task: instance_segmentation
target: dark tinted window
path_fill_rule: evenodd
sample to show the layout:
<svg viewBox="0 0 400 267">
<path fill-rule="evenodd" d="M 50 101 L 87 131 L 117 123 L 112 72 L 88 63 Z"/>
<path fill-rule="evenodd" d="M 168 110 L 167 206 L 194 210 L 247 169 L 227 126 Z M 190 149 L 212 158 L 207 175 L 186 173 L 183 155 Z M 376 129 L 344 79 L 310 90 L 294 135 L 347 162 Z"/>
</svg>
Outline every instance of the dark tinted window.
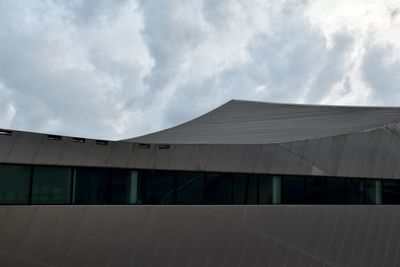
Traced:
<svg viewBox="0 0 400 267">
<path fill-rule="evenodd" d="M 383 204 L 400 204 L 400 181 L 398 180 L 383 180 L 382 185 L 382 200 Z"/>
<path fill-rule="evenodd" d="M 258 186 L 259 188 L 258 179 L 258 175 L 248 175 L 248 178 L 246 186 L 247 190 L 246 199 L 246 204 L 257 204 L 258 202 Z"/>
<path fill-rule="evenodd" d="M 133 171 L 130 171 L 130 179 L 129 183 L 130 185 L 128 201 L 129 204 L 140 204 L 141 202 L 140 180 L 139 172 L 135 170 L 131 170 Z"/>
<path fill-rule="evenodd" d="M 378 191 L 376 193 L 376 180 L 368 179 L 346 179 L 346 203 L 351 204 L 376 204 Z"/>
<path fill-rule="evenodd" d="M 304 204 L 305 202 L 305 197 L 304 193 L 305 189 L 304 178 L 299 176 L 282 176 L 282 181 L 281 185 L 282 193 L 281 199 L 283 204 Z"/>
<path fill-rule="evenodd" d="M 131 186 L 131 178 L 132 178 L 130 170 L 110 169 L 107 171 L 108 177 L 108 183 L 106 192 L 107 198 L 108 203 L 113 204 L 126 204 L 131 202 L 131 194 L 130 189 L 136 185 Z"/>
<path fill-rule="evenodd" d="M 231 174 L 210 173 L 206 173 L 206 186 L 205 190 L 206 194 L 206 204 L 232 204 L 232 178 Z"/>
<path fill-rule="evenodd" d="M 400 182 L 396 180 L 387 180 L 329 177 L 305 176 L 279 176 L 256 174 L 242 174 L 149 170 L 136 170 L 101 168 L 79 168 L 11 165 L 3 164 L 0 168 L 0 204 L 66 204 L 70 203 L 83 204 L 221 204 L 225 205 L 234 204 L 377 204 L 400 204 Z"/>
<path fill-rule="evenodd" d="M 71 168 L 55 167 L 49 167 L 37 166 L 33 168 L 32 193 L 32 204 L 66 204 L 70 202 L 72 169 Z"/>
<path fill-rule="evenodd" d="M 143 185 L 143 204 L 172 204 L 174 201 L 174 193 L 175 189 L 174 172 L 166 171 L 143 171 L 143 175 L 141 181 Z"/>
<path fill-rule="evenodd" d="M 351 204 L 364 204 L 365 186 L 362 179 L 346 179 L 346 203 Z"/>
<path fill-rule="evenodd" d="M 306 177 L 305 180 L 305 203 L 310 204 L 322 204 L 326 203 L 326 179 L 323 177 Z"/>
<path fill-rule="evenodd" d="M 364 204 L 377 204 L 379 198 L 379 204 L 381 201 L 381 196 L 379 196 L 377 195 L 382 193 L 380 192 L 378 192 L 377 189 L 377 182 L 376 180 L 368 179 L 364 179 L 365 194 L 364 199 Z"/>
<path fill-rule="evenodd" d="M 11 165 L 0 165 L 0 204 L 26 204 L 29 202 L 30 180 L 30 171 L 31 167 L 27 166 Z"/>
<path fill-rule="evenodd" d="M 75 204 L 125 204 L 130 202 L 130 177 L 131 172 L 129 170 L 85 168 L 76 168 L 75 193 Z"/>
<path fill-rule="evenodd" d="M 232 198 L 233 204 L 246 204 L 247 193 L 248 175 L 246 174 L 233 174 L 232 177 L 232 194 L 233 194 Z"/>
<path fill-rule="evenodd" d="M 205 186 L 205 174 L 200 172 L 176 172 L 176 186 L 175 190 L 176 194 L 176 204 L 204 204 Z"/>
<path fill-rule="evenodd" d="M 259 203 L 262 204 L 272 204 L 273 202 L 273 181 L 272 176 L 266 175 L 259 175 Z"/>
<path fill-rule="evenodd" d="M 329 204 L 344 204 L 345 202 L 345 179 L 343 178 L 338 178 L 330 177 L 326 179 L 326 203 Z"/>
</svg>

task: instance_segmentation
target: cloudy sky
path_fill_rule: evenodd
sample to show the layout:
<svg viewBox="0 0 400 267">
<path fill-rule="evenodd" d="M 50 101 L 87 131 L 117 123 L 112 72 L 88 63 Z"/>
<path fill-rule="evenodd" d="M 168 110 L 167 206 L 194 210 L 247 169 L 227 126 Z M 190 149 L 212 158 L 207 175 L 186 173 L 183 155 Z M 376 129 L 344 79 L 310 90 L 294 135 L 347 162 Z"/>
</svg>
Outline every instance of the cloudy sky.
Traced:
<svg viewBox="0 0 400 267">
<path fill-rule="evenodd" d="M 398 0 L 346 0 L 324 1 L 288 0 L 284 1 L 256 0 L 100 0 L 47 0 L 0 0 L 0 128 L 5 128 L 99 138 L 116 139 L 128 138 L 181 123 L 233 99 L 303 103 L 400 106 L 400 4 Z"/>
</svg>

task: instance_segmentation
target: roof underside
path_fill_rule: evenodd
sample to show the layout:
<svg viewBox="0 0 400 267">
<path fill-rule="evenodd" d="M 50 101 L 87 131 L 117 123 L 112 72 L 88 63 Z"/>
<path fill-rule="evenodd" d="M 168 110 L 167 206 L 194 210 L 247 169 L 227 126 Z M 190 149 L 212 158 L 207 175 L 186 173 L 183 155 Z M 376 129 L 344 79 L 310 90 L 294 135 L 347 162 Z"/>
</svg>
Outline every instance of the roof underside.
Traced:
<svg viewBox="0 0 400 267">
<path fill-rule="evenodd" d="M 158 132 L 126 140 L 130 142 L 151 143 L 190 144 L 264 144 L 279 143 L 317 138 L 359 132 L 391 125 L 400 121 L 400 108 L 374 107 L 363 107 L 308 105 L 268 103 L 233 100 L 200 117 L 186 123 Z"/>
</svg>

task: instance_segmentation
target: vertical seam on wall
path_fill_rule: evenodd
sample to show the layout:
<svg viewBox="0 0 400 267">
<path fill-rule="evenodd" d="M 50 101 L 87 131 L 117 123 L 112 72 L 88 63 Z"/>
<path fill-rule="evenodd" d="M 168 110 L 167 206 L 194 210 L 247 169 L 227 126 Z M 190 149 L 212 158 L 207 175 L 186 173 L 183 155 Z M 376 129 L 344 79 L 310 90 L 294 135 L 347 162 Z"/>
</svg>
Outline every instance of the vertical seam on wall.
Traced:
<svg viewBox="0 0 400 267">
<path fill-rule="evenodd" d="M 14 140 L 13 140 L 11 145 L 7 153 L 5 158 L 5 162 L 7 162 L 10 155 L 17 141 L 20 136 L 20 134 L 18 131 L 17 133 Z"/>
<path fill-rule="evenodd" d="M 172 160 L 173 156 L 174 157 L 176 150 L 176 146 L 178 145 L 172 145 L 169 147 L 173 149 L 168 150 L 171 152 L 169 158 L 168 156 L 168 161 L 166 165 L 166 169 L 169 170 L 170 168 L 170 164 Z"/>
<path fill-rule="evenodd" d="M 257 166 L 257 164 L 259 160 L 260 155 L 262 148 L 263 145 L 258 145 L 258 149 L 257 154 L 255 159 L 256 159 L 255 165 L 254 163 L 252 170 L 250 171 L 253 173 L 255 173 L 255 170 Z M 249 146 L 248 144 L 247 146 Z"/>
<path fill-rule="evenodd" d="M 44 142 L 45 138 L 45 137 L 43 134 L 40 142 L 40 143 L 35 152 L 30 163 L 33 164 L 35 161 L 40 149 L 42 146 Z"/>
<path fill-rule="evenodd" d="M 109 146 L 111 146 L 112 144 L 112 146 L 109 150 L 107 155 L 104 160 L 105 160 L 106 165 L 109 165 L 110 161 L 109 163 L 109 159 L 115 147 L 115 142 L 110 142 L 112 141 L 108 142 Z M 117 165 L 118 167 L 118 163 L 116 164 L 111 163 L 111 165 Z"/>
<path fill-rule="evenodd" d="M 128 157 L 127 161 L 125 165 L 125 166 L 127 169 L 133 156 L 136 145 L 136 143 L 131 143 L 131 147 Z"/>
</svg>

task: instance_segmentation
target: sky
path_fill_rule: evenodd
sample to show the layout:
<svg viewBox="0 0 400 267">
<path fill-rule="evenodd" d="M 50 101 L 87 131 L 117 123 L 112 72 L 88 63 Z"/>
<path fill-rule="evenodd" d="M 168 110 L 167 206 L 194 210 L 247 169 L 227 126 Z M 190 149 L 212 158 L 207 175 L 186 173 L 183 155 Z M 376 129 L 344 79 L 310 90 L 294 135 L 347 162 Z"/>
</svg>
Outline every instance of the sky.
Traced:
<svg viewBox="0 0 400 267">
<path fill-rule="evenodd" d="M 0 128 L 30 131 L 115 140 L 133 137 L 170 127 L 203 114 L 233 99 L 274 102 L 355 105 L 400 106 L 400 2 L 388 0 L 296 0 L 274 1 L 264 0 L 87 0 L 0 0 Z"/>
</svg>

